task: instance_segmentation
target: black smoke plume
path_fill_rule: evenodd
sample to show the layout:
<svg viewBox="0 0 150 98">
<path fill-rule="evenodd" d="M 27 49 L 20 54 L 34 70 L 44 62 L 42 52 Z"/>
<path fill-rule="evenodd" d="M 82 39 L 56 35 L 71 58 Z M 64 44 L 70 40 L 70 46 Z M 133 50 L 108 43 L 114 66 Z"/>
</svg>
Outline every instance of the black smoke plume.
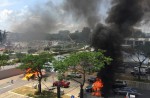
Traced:
<svg viewBox="0 0 150 98">
<path fill-rule="evenodd" d="M 64 3 L 64 10 L 72 14 L 72 16 L 76 18 L 76 20 L 81 20 L 79 19 L 84 20 L 85 20 L 86 24 L 88 24 L 88 26 L 92 28 L 94 27 L 96 23 L 100 21 L 100 18 L 98 13 L 99 9 L 99 5 L 102 0 L 66 0 Z"/>
<path fill-rule="evenodd" d="M 96 50 L 100 48 L 106 50 L 106 55 L 111 57 L 113 60 L 111 64 L 112 65 L 105 65 L 105 66 L 98 74 L 99 77 L 101 77 L 104 84 L 103 92 L 104 92 L 106 98 L 107 98 L 110 93 L 110 91 L 112 87 L 112 85 L 115 79 L 115 73 L 118 67 L 122 65 L 122 61 L 121 46 L 122 43 L 124 38 L 130 36 L 131 32 L 135 29 L 133 27 L 141 21 L 143 14 L 142 4 L 142 0 L 113 0 L 112 3 L 112 7 L 109 12 L 106 20 L 107 26 L 105 26 L 101 24 L 97 25 L 97 26 L 94 31 L 92 40 L 92 44 L 95 48 Z"/>
</svg>

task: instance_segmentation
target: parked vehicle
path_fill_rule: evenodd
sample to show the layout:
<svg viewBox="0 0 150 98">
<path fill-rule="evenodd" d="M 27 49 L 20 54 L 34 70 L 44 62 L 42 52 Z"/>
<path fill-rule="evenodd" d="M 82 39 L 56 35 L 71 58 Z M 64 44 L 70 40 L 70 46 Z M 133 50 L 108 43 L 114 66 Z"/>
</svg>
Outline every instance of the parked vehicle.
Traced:
<svg viewBox="0 0 150 98">
<path fill-rule="evenodd" d="M 125 87 L 121 88 L 117 88 L 113 90 L 115 94 L 126 95 L 127 93 L 130 94 L 137 96 L 141 95 L 141 94 L 137 92 L 138 91 L 134 89 L 129 87 Z"/>
<path fill-rule="evenodd" d="M 63 81 L 55 81 L 53 84 L 53 86 L 58 86 L 59 85 L 61 87 L 68 88 L 70 84 L 70 82 L 62 80 Z"/>
<path fill-rule="evenodd" d="M 89 78 L 88 79 L 89 84 L 90 83 L 94 83 L 96 81 L 96 77 L 91 77 Z"/>
<path fill-rule="evenodd" d="M 66 76 L 69 77 L 78 78 L 82 78 L 82 75 L 81 74 L 76 72 L 77 73 L 70 73 Z"/>
<path fill-rule="evenodd" d="M 90 85 L 86 86 L 85 91 L 88 93 L 92 93 L 93 92 L 92 85 L 93 84 L 88 84 Z M 104 95 L 103 91 L 101 91 L 102 97 Z"/>
<path fill-rule="evenodd" d="M 88 85 L 85 89 L 85 91 L 91 93 L 92 91 L 92 84 Z"/>
<path fill-rule="evenodd" d="M 140 74 L 139 71 L 139 65 L 138 67 L 134 67 L 132 71 L 131 72 L 132 75 L 134 76 L 139 75 L 143 76 L 149 73 L 149 69 L 150 69 L 149 67 L 145 66 L 140 67 Z"/>
<path fill-rule="evenodd" d="M 114 84 L 112 86 L 113 89 L 118 88 L 127 87 L 127 85 L 126 81 L 118 80 L 116 80 Z"/>
<path fill-rule="evenodd" d="M 51 62 L 47 62 L 44 64 L 44 69 L 45 67 L 46 71 L 51 72 L 55 72 L 56 71 L 52 63 Z"/>
<path fill-rule="evenodd" d="M 131 94 L 127 93 L 125 98 L 135 98 L 137 97 L 133 94 Z"/>
</svg>

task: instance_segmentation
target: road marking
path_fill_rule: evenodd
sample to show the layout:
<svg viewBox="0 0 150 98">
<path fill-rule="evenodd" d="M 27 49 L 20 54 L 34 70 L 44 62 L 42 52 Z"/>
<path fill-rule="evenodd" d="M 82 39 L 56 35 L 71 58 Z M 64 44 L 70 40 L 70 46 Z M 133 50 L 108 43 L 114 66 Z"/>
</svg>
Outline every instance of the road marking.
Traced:
<svg viewBox="0 0 150 98">
<path fill-rule="evenodd" d="M 4 87 L 0 88 L 0 90 L 6 88 L 7 88 L 13 85 L 13 84 L 9 85 L 8 85 Z"/>
</svg>

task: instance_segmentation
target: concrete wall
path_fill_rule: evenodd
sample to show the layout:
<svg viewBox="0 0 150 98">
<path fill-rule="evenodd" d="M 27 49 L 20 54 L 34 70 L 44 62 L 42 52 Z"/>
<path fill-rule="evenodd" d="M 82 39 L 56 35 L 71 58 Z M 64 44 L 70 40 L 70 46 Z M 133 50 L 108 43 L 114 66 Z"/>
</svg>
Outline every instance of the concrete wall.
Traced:
<svg viewBox="0 0 150 98">
<path fill-rule="evenodd" d="M 11 69 L 0 71 L 0 79 L 8 78 L 13 76 L 23 74 L 24 72 L 22 70 L 14 68 Z"/>
</svg>

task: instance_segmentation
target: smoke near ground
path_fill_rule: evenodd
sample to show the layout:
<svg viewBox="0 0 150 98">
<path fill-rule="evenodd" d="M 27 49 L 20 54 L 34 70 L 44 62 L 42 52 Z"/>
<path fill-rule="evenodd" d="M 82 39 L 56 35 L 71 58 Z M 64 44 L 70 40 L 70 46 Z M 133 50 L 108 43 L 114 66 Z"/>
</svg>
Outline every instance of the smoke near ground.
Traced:
<svg viewBox="0 0 150 98">
<path fill-rule="evenodd" d="M 76 18 L 76 20 L 81 21 L 79 20 L 84 20 L 89 27 L 93 28 L 96 24 L 97 23 L 100 21 L 100 16 L 98 12 L 99 12 L 99 7 L 102 0 L 65 0 L 64 5 L 64 10 L 72 14 L 72 17 Z"/>
</svg>

